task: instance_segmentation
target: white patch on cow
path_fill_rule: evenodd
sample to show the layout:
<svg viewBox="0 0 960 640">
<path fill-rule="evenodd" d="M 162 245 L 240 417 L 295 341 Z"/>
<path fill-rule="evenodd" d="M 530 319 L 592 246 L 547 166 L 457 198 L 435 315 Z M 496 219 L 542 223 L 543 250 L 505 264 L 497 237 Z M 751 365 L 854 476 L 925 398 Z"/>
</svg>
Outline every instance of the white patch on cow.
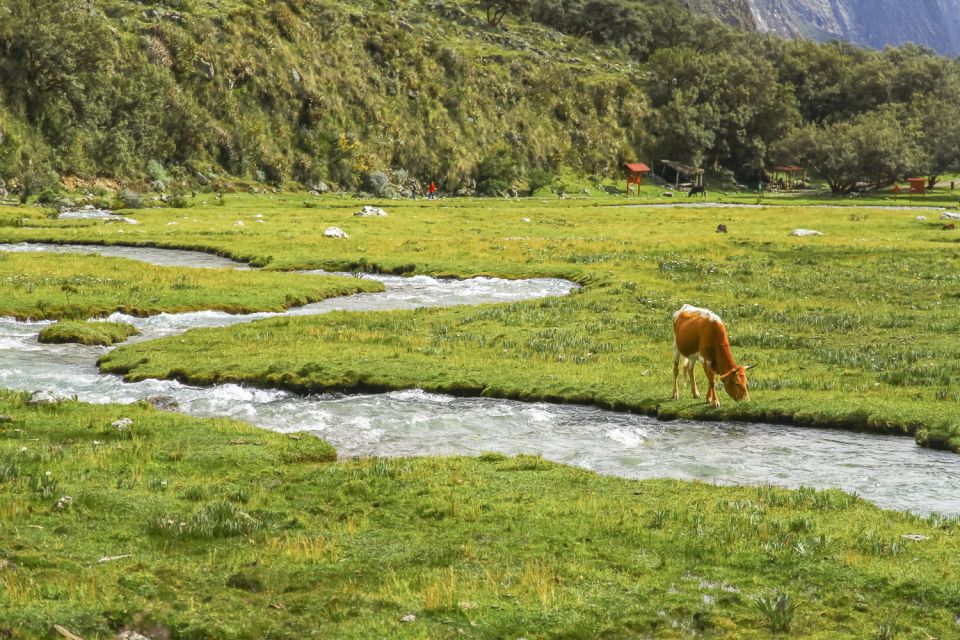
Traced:
<svg viewBox="0 0 960 640">
<path fill-rule="evenodd" d="M 673 319 L 675 320 L 682 314 L 695 314 L 701 317 L 709 319 L 716 322 L 722 322 L 719 316 L 707 309 L 693 306 L 689 304 L 685 304 L 673 314 Z"/>
</svg>

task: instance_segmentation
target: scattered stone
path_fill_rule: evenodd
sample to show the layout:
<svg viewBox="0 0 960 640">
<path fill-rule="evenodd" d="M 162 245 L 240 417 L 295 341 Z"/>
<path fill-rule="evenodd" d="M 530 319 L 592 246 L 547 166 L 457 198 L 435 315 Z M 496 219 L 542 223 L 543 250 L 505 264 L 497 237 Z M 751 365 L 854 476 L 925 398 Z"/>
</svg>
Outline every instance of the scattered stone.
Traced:
<svg viewBox="0 0 960 640">
<path fill-rule="evenodd" d="M 323 235 L 324 237 L 337 238 L 347 239 L 350 237 L 345 232 L 337 227 L 329 227 L 324 231 Z"/>
<path fill-rule="evenodd" d="M 125 432 L 129 430 L 133 422 L 130 418 L 124 417 L 113 422 L 111 425 L 114 428 L 119 432 Z"/>
<path fill-rule="evenodd" d="M 718 233 L 727 233 L 728 231 L 727 226 L 724 224 L 718 224 L 716 231 Z"/>
<path fill-rule="evenodd" d="M 522 220 L 521 221 L 525 223 L 530 223 L 532 219 L 525 217 L 520 219 Z"/>
<path fill-rule="evenodd" d="M 322 182 L 318 182 L 311 186 L 311 192 L 316 192 L 319 194 L 324 194 L 330 192 L 330 187 L 326 183 Z"/>
<path fill-rule="evenodd" d="M 665 197 L 673 197 L 674 194 L 672 192 L 668 191 L 667 192 L 663 192 L 659 194 L 660 196 Z"/>
<path fill-rule="evenodd" d="M 387 213 L 383 209 L 369 205 L 365 205 L 362 209 L 354 214 L 354 216 L 367 217 L 386 217 Z"/>
<path fill-rule="evenodd" d="M 14 421 L 13 417 L 9 415 L 0 415 L 0 423 L 9 423 Z"/>
<path fill-rule="evenodd" d="M 132 630 L 126 630 L 116 636 L 116 640 L 151 640 L 148 637 L 136 631 Z"/>
<path fill-rule="evenodd" d="M 479 606 L 476 602 L 470 601 L 463 601 L 458 603 L 458 607 L 462 610 L 470 610 L 475 609 Z"/>
<path fill-rule="evenodd" d="M 920 215 L 915 218 L 918 221 L 925 221 L 927 220 L 926 216 Z"/>
<path fill-rule="evenodd" d="M 156 395 L 144 399 L 144 402 L 151 405 L 159 411 L 170 412 L 179 412 L 179 405 L 177 400 L 173 396 L 165 395 Z"/>
<path fill-rule="evenodd" d="M 245 226 L 245 223 L 242 221 L 236 221 L 235 224 L 235 226 Z"/>
<path fill-rule="evenodd" d="M 940 217 L 940 219 L 948 220 L 960 220 L 960 213 L 947 212 L 943 212 Z"/>
<path fill-rule="evenodd" d="M 903 539 L 919 542 L 920 541 L 928 540 L 930 537 L 922 534 L 905 534 L 900 537 Z"/>
<path fill-rule="evenodd" d="M 201 172 L 197 172 L 196 177 L 197 181 L 203 186 L 206 186 L 210 184 L 210 179 Z"/>
<path fill-rule="evenodd" d="M 27 402 L 27 406 L 35 406 L 56 403 L 64 399 L 61 397 L 47 391 L 40 390 L 33 392 Z"/>
<path fill-rule="evenodd" d="M 796 229 L 789 234 L 792 236 L 802 237 L 811 236 L 820 236 L 824 235 L 820 232 L 815 230 L 804 229 Z"/>
<path fill-rule="evenodd" d="M 404 623 L 408 623 L 413 622 L 416 620 L 416 616 L 412 613 L 408 613 L 400 618 L 400 622 Z"/>
<path fill-rule="evenodd" d="M 295 68 L 291 68 L 290 72 L 292 78 L 295 83 L 299 83 L 302 81 L 302 77 L 298 70 Z"/>
<path fill-rule="evenodd" d="M 61 510 L 65 510 L 73 501 L 73 497 L 65 495 L 58 499 L 54 506 L 54 510 L 60 511 Z"/>
</svg>

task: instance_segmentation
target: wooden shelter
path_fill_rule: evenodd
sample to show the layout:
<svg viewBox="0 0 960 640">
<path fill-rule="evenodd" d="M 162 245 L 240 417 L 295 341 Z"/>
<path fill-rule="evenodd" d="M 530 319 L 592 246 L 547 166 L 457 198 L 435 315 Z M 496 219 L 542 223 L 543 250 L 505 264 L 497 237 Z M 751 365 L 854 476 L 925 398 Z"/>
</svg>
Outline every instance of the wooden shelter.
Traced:
<svg viewBox="0 0 960 640">
<path fill-rule="evenodd" d="M 660 176 L 665 182 L 674 184 L 674 188 L 686 187 L 690 188 L 703 186 L 704 169 L 700 168 L 696 168 L 669 160 L 661 160 L 655 174 Z"/>
<path fill-rule="evenodd" d="M 927 179 L 920 177 L 906 179 L 910 186 L 909 195 L 925 195 L 926 191 Z"/>
<path fill-rule="evenodd" d="M 807 173 L 805 168 L 794 165 L 776 165 L 767 169 L 767 173 L 771 174 L 771 182 L 775 184 L 779 188 L 783 190 L 791 190 L 800 185 L 805 185 L 807 181 Z M 797 180 L 797 174 L 801 175 Z"/>
<path fill-rule="evenodd" d="M 629 197 L 631 184 L 637 184 L 637 195 L 640 196 L 640 187 L 643 175 L 651 172 L 651 170 L 646 164 L 637 162 L 639 163 L 625 163 L 627 187 L 627 194 Z"/>
</svg>

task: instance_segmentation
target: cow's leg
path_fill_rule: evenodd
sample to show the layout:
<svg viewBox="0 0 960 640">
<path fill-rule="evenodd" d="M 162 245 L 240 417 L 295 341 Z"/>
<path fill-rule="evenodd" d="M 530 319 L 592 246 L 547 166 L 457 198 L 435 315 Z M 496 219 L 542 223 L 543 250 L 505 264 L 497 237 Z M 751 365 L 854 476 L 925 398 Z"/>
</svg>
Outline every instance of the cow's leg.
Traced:
<svg viewBox="0 0 960 640">
<path fill-rule="evenodd" d="M 687 375 L 690 381 L 692 394 L 695 399 L 699 399 L 701 397 L 696 383 L 695 374 L 696 360 L 690 358 L 687 362 L 685 369 Z"/>
<path fill-rule="evenodd" d="M 680 369 L 680 360 L 682 356 L 675 347 L 674 362 L 674 376 L 673 399 L 675 400 L 679 399 L 679 390 L 678 381 Z"/>
<path fill-rule="evenodd" d="M 715 373 L 711 366 L 709 366 L 705 361 L 704 366 L 705 371 L 708 381 L 708 387 L 707 400 L 713 408 L 720 408 L 720 403 L 715 386 Z"/>
</svg>

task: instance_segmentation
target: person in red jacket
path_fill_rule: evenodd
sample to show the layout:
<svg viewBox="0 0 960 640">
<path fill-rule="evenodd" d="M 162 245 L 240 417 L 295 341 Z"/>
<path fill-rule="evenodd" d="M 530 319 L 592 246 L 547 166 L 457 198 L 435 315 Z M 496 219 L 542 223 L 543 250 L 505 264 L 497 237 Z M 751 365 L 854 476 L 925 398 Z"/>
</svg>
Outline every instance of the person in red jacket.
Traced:
<svg viewBox="0 0 960 640">
<path fill-rule="evenodd" d="M 432 200 L 436 199 L 436 185 L 432 180 L 428 188 L 428 199 Z"/>
</svg>

